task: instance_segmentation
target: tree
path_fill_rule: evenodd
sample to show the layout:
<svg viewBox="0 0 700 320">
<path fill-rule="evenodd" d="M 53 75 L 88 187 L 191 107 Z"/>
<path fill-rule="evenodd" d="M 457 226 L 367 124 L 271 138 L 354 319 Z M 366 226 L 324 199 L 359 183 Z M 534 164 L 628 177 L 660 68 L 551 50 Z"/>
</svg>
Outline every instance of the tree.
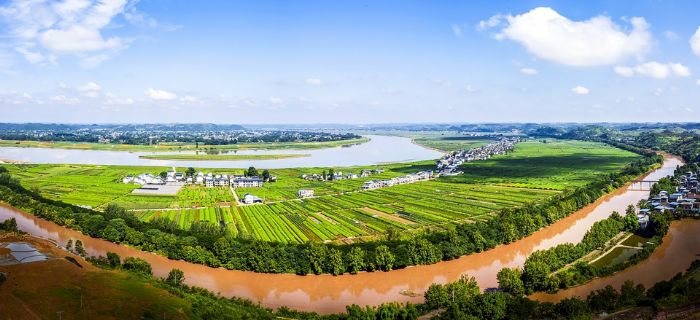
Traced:
<svg viewBox="0 0 700 320">
<path fill-rule="evenodd" d="M 332 168 L 328 170 L 328 178 L 326 179 L 330 180 L 333 180 L 334 178 L 334 173 L 335 175 L 334 168 L 333 170 Z"/>
<path fill-rule="evenodd" d="M 378 269 L 385 271 L 391 270 L 395 261 L 395 258 L 390 249 L 385 245 L 379 245 L 375 250 L 375 262 Z"/>
<path fill-rule="evenodd" d="M 519 296 L 523 295 L 525 291 L 523 282 L 521 278 L 522 274 L 522 270 L 515 268 L 503 268 L 498 272 L 497 277 L 499 286 L 502 290 L 511 294 L 515 296 Z"/>
<path fill-rule="evenodd" d="M 18 232 L 16 220 L 15 218 L 10 218 L 0 223 L 0 230 L 2 230 L 12 232 Z"/>
<path fill-rule="evenodd" d="M 146 261 L 142 259 L 133 257 L 126 257 L 122 265 L 123 269 L 137 273 L 147 275 L 151 275 L 152 273 L 151 265 Z"/>
<path fill-rule="evenodd" d="M 625 226 L 625 230 L 632 232 L 636 232 L 640 227 L 639 221 L 636 214 L 636 210 L 634 206 L 633 205 L 629 205 L 626 210 L 626 213 L 624 219 Z"/>
<path fill-rule="evenodd" d="M 425 304 L 432 310 L 438 309 L 443 307 L 447 305 L 449 301 L 449 296 L 446 287 L 442 285 L 438 284 L 431 284 L 427 290 L 424 295 L 425 300 Z"/>
<path fill-rule="evenodd" d="M 270 174 L 269 170 L 265 169 L 262 173 L 263 181 L 267 182 L 270 181 Z"/>
<path fill-rule="evenodd" d="M 167 172 L 164 171 L 159 173 L 160 178 L 165 179 L 167 178 Z"/>
<path fill-rule="evenodd" d="M 181 286 L 184 282 L 185 278 L 184 273 L 182 270 L 178 269 L 171 269 L 166 279 L 166 282 L 174 286 Z"/>
<path fill-rule="evenodd" d="M 252 167 L 249 167 L 246 173 L 247 176 L 258 176 L 258 170 L 257 172 L 256 168 L 251 166 Z"/>
<path fill-rule="evenodd" d="M 73 243 L 72 239 L 69 239 L 66 244 L 66 250 L 71 251 L 73 250 Z"/>
<path fill-rule="evenodd" d="M 324 272 L 324 267 L 327 253 L 326 246 L 322 244 L 314 243 L 316 242 L 311 242 L 308 247 L 307 251 L 307 255 L 309 260 L 310 267 L 312 272 L 316 274 L 320 274 Z"/>
<path fill-rule="evenodd" d="M 343 274 L 345 270 L 345 266 L 342 257 L 342 253 L 339 249 L 332 248 L 328 250 L 328 256 L 327 260 L 328 262 L 328 266 L 327 270 L 334 275 L 338 275 Z"/>
<path fill-rule="evenodd" d="M 623 283 L 620 293 L 620 298 L 619 302 L 620 306 L 629 307 L 637 306 L 638 302 L 645 300 L 645 286 L 639 283 L 636 287 L 633 282 L 628 280 Z"/>
<path fill-rule="evenodd" d="M 365 258 L 365 253 L 363 249 L 359 247 L 352 247 L 346 255 L 347 264 L 348 266 L 348 270 L 351 274 L 355 274 L 360 271 L 362 271 L 365 267 L 364 256 Z"/>
<path fill-rule="evenodd" d="M 107 240 L 113 242 L 119 243 L 123 240 L 126 234 L 126 230 L 128 227 L 123 219 L 117 218 L 109 221 L 106 226 L 102 231 L 102 237 Z"/>
<path fill-rule="evenodd" d="M 75 243 L 75 249 L 74 247 L 75 253 L 76 253 L 81 256 L 85 256 L 86 254 L 85 249 L 84 251 L 83 245 L 81 240 L 76 240 Z"/>
<path fill-rule="evenodd" d="M 106 256 L 109 263 L 110 267 L 115 268 L 121 265 L 121 262 L 120 257 L 118 254 L 111 252 L 107 252 Z"/>
<path fill-rule="evenodd" d="M 196 171 L 193 167 L 188 167 L 186 171 L 186 176 L 193 177 L 195 175 Z"/>
</svg>

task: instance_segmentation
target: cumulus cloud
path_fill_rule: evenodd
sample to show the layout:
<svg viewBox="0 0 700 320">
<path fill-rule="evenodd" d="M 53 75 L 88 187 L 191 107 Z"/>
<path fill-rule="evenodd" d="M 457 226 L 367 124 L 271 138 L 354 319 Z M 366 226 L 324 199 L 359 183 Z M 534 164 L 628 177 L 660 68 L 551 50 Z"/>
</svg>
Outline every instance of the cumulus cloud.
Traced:
<svg viewBox="0 0 700 320">
<path fill-rule="evenodd" d="M 657 79 L 665 79 L 671 77 L 687 77 L 691 75 L 689 68 L 679 63 L 661 63 L 654 61 L 643 63 L 632 67 L 626 66 L 618 66 L 614 68 L 615 73 L 621 76 L 626 77 L 640 76 L 641 77 L 649 77 Z"/>
<path fill-rule="evenodd" d="M 695 33 L 691 38 L 689 41 L 692 49 L 695 54 L 700 57 L 700 28 L 699 26 Z"/>
<path fill-rule="evenodd" d="M 51 97 L 51 101 L 55 103 L 67 105 L 70 105 L 79 103 L 79 99 L 73 97 L 69 97 L 65 95 L 56 95 Z"/>
<path fill-rule="evenodd" d="M 538 74 L 538 70 L 533 68 L 521 68 L 519 72 L 525 75 L 531 76 L 536 75 Z"/>
<path fill-rule="evenodd" d="M 30 63 L 39 63 L 54 62 L 56 55 L 70 54 L 86 60 L 84 66 L 94 66 L 114 55 L 118 51 L 128 46 L 130 40 L 116 36 L 106 36 L 105 31 L 115 17 L 124 13 L 128 5 L 137 0 L 66 0 L 61 2 L 12 0 L 7 5 L 0 7 L 0 15 L 7 24 L 9 34 L 5 35 L 15 40 L 13 47 Z"/>
<path fill-rule="evenodd" d="M 463 33 L 461 26 L 457 24 L 453 24 L 452 26 L 452 30 L 453 32 L 456 36 L 461 37 Z"/>
<path fill-rule="evenodd" d="M 580 95 L 585 95 L 589 94 L 590 90 L 588 88 L 581 86 L 577 86 L 571 89 L 573 93 Z"/>
<path fill-rule="evenodd" d="M 317 86 L 321 85 L 323 83 L 321 79 L 317 78 L 308 78 L 307 80 L 306 78 L 306 83 L 310 85 Z"/>
<path fill-rule="evenodd" d="M 284 103 L 284 100 L 278 97 L 269 97 L 268 100 L 268 102 L 274 105 L 279 105 Z"/>
<path fill-rule="evenodd" d="M 97 83 L 93 82 L 88 82 L 87 84 L 81 85 L 76 88 L 82 95 L 87 97 L 94 98 L 98 97 L 100 92 L 101 88 Z"/>
<path fill-rule="evenodd" d="M 164 101 L 173 100 L 177 98 L 177 94 L 165 90 L 149 88 L 145 91 L 145 95 L 149 98 L 153 100 Z"/>
<path fill-rule="evenodd" d="M 514 41 L 522 45 L 532 54 L 542 59 L 565 65 L 576 66 L 591 66 L 612 64 L 634 56 L 640 57 L 648 51 L 652 44 L 652 38 L 648 24 L 644 18 L 636 17 L 629 19 L 631 30 L 627 31 L 613 22 L 609 17 L 603 15 L 594 17 L 584 21 L 573 21 L 561 15 L 553 9 L 546 7 L 539 7 L 519 15 L 495 16 L 479 24 L 478 29 L 494 28 L 499 26 L 503 26 L 496 38 L 500 40 L 507 39 Z"/>
</svg>

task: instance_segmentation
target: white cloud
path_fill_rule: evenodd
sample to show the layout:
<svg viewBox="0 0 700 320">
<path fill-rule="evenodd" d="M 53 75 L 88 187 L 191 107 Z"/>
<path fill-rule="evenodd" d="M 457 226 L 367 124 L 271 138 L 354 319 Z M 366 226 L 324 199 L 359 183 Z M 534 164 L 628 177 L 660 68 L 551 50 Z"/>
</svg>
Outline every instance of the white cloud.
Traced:
<svg viewBox="0 0 700 320">
<path fill-rule="evenodd" d="M 696 85 L 700 86 L 700 79 L 699 79 L 697 80 L 696 81 Z"/>
<path fill-rule="evenodd" d="M 695 33 L 691 38 L 689 41 L 692 49 L 695 54 L 700 57 L 700 28 L 699 26 Z"/>
<path fill-rule="evenodd" d="M 464 89 L 465 92 L 470 93 L 476 92 L 477 90 L 476 88 L 469 84 L 465 86 Z"/>
<path fill-rule="evenodd" d="M 56 95 L 52 97 L 51 98 L 52 101 L 60 104 L 64 104 L 69 105 L 76 104 L 80 101 L 76 98 L 72 97 L 68 97 L 64 95 Z"/>
<path fill-rule="evenodd" d="M 164 90 L 158 89 L 149 88 L 149 89 L 145 91 L 145 95 L 149 98 L 153 100 L 165 101 L 169 100 L 173 100 L 177 98 L 177 96 L 175 93 Z"/>
<path fill-rule="evenodd" d="M 585 95 L 589 94 L 590 90 L 588 88 L 581 86 L 577 86 L 571 89 L 573 93 L 580 95 Z"/>
<path fill-rule="evenodd" d="M 81 85 L 76 88 L 82 95 L 87 97 L 94 98 L 98 97 L 100 93 L 101 88 L 97 83 L 93 82 L 88 82 L 87 84 Z"/>
<path fill-rule="evenodd" d="M 185 95 L 179 100 L 184 103 L 193 103 L 198 101 L 197 97 L 190 95 Z"/>
<path fill-rule="evenodd" d="M 642 77 L 649 77 L 657 79 L 665 79 L 671 77 L 687 77 L 691 75 L 690 70 L 685 66 L 679 63 L 661 63 L 654 61 L 642 63 L 632 67 L 626 66 L 618 66 L 613 69 L 619 75 L 625 77 L 632 77 L 636 75 Z"/>
<path fill-rule="evenodd" d="M 274 105 L 279 105 L 283 103 L 284 103 L 283 99 L 282 99 L 278 97 L 269 97 L 268 100 L 268 102 Z"/>
<path fill-rule="evenodd" d="M 317 86 L 322 85 L 322 80 L 318 78 L 308 78 L 307 80 L 306 78 L 306 83 L 310 85 Z"/>
<path fill-rule="evenodd" d="M 477 28 L 477 30 L 481 31 L 499 26 L 506 17 L 507 16 L 499 15 L 495 15 L 486 20 L 484 20 L 480 21 L 476 28 Z"/>
<path fill-rule="evenodd" d="M 679 39 L 679 35 L 672 31 L 668 30 L 664 32 L 663 31 L 664 38 L 665 36 L 668 40 L 672 40 L 674 41 Z"/>
<path fill-rule="evenodd" d="M 650 49 L 652 42 L 652 38 L 648 24 L 644 18 L 636 17 L 629 19 L 632 29 L 627 31 L 616 24 L 607 16 L 597 16 L 584 21 L 573 21 L 561 15 L 553 9 L 545 7 L 539 7 L 520 15 L 504 17 L 507 21 L 504 28 L 496 35 L 496 39 L 509 39 L 521 44 L 531 53 L 539 58 L 561 64 L 573 66 L 591 66 L 612 64 L 634 56 L 640 57 Z M 485 22 L 478 24 L 482 29 L 501 25 L 502 16 L 495 16 Z"/>
<path fill-rule="evenodd" d="M 461 37 L 463 33 L 461 27 L 459 25 L 455 24 L 454 23 L 451 27 L 453 32 L 456 36 Z"/>
<path fill-rule="evenodd" d="M 635 74 L 635 72 L 633 68 L 625 66 L 617 66 L 614 68 L 614 72 L 621 76 L 626 77 L 633 77 Z"/>
<path fill-rule="evenodd" d="M 55 60 L 55 55 L 70 54 L 86 60 L 82 65 L 90 67 L 94 66 L 114 55 L 117 51 L 126 47 L 131 40 L 116 36 L 106 37 L 104 32 L 116 16 L 123 14 L 128 4 L 138 2 L 134 0 L 104 0 L 100 1 L 78 0 L 66 0 L 61 2 L 13 0 L 6 5 L 0 8 L 0 18 L 4 19 L 8 26 L 8 36 L 14 40 L 13 46 L 29 63 L 42 63 Z"/>
<path fill-rule="evenodd" d="M 536 75 L 539 73 L 537 69 L 531 68 L 521 68 L 519 72 L 525 75 L 531 76 Z"/>
</svg>

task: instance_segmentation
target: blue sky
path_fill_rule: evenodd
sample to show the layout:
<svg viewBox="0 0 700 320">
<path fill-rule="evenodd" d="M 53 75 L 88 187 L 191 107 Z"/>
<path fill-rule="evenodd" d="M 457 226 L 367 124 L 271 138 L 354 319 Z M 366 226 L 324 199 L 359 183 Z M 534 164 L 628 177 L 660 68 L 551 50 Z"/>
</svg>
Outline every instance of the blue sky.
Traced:
<svg viewBox="0 0 700 320">
<path fill-rule="evenodd" d="M 495 122 L 700 121 L 700 32 L 700 11 L 693 1 L 311 1 L 274 1 L 90 0 L 42 1 L 0 1 L 0 121 L 82 122 L 340 123 L 445 122 Z"/>
</svg>

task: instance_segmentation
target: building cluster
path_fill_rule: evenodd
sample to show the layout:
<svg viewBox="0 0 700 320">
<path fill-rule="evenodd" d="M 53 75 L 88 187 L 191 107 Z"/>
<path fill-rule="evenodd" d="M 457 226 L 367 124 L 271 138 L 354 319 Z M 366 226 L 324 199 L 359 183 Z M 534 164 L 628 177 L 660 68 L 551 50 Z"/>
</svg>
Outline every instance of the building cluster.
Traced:
<svg viewBox="0 0 700 320">
<path fill-rule="evenodd" d="M 434 176 L 433 171 L 422 171 L 417 173 L 416 173 L 384 180 L 372 180 L 365 182 L 361 189 L 366 190 L 370 190 L 393 186 L 402 184 L 406 184 L 420 181 L 431 180 Z"/>
<path fill-rule="evenodd" d="M 679 177 L 680 185 L 674 193 L 670 193 L 666 191 L 661 191 L 655 196 L 651 198 L 649 203 L 650 208 L 641 209 L 638 214 L 639 223 L 642 228 L 646 227 L 649 221 L 649 216 L 652 211 L 669 211 L 673 212 L 680 211 L 697 215 L 700 214 L 700 194 L 697 193 L 700 188 L 698 181 L 698 177 L 696 173 L 689 171 Z"/>
<path fill-rule="evenodd" d="M 187 176 L 183 173 L 179 172 L 178 173 L 174 167 L 167 171 L 165 178 L 158 175 L 147 173 L 140 174 L 136 176 L 127 176 L 122 179 L 123 183 L 128 184 L 132 183 L 144 185 L 162 185 L 170 183 L 177 183 L 202 185 L 206 187 L 220 187 L 247 188 L 258 188 L 263 186 L 264 180 L 262 177 L 256 176 L 231 175 L 225 174 L 217 174 L 198 172 L 192 176 Z"/>
<path fill-rule="evenodd" d="M 163 185 L 169 183 L 183 182 L 185 178 L 183 173 L 179 172 L 178 173 L 174 167 L 167 171 L 165 177 L 158 175 L 154 175 L 150 173 L 143 173 L 136 176 L 129 175 L 123 178 L 122 182 L 126 184 L 137 184 L 144 185 L 148 184 L 157 185 Z"/>
<path fill-rule="evenodd" d="M 446 155 L 436 161 L 437 170 L 440 175 L 456 175 L 462 173 L 458 168 L 461 164 L 472 161 L 487 159 L 494 155 L 503 154 L 512 150 L 516 146 L 514 145 L 521 141 L 519 137 L 515 137 L 511 138 L 503 138 L 497 142 L 492 143 L 479 147 L 466 150 L 456 151 Z"/>
<path fill-rule="evenodd" d="M 354 179 L 371 176 L 371 175 L 383 173 L 385 169 L 378 168 L 373 170 L 367 169 L 362 170 L 358 173 L 347 173 L 345 174 L 341 171 L 328 174 L 302 174 L 300 177 L 305 180 L 310 181 L 320 181 L 333 180 Z"/>
</svg>

